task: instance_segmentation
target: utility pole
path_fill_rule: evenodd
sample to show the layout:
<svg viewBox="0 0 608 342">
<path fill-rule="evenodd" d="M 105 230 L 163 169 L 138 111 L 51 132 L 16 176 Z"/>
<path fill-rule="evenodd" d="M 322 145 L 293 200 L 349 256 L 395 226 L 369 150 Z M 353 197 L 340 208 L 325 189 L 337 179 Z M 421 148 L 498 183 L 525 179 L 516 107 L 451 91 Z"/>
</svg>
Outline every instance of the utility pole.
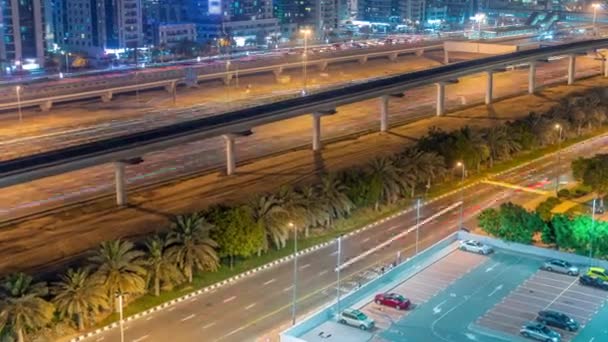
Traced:
<svg viewBox="0 0 608 342">
<path fill-rule="evenodd" d="M 341 287 L 340 271 L 341 269 L 341 243 L 342 235 L 338 237 L 337 242 L 338 249 L 337 258 L 337 314 L 341 313 L 340 312 Z"/>
<path fill-rule="evenodd" d="M 294 233 L 294 252 L 293 275 L 293 282 L 292 305 L 292 325 L 296 325 L 296 317 L 297 295 L 297 285 L 298 277 L 297 279 L 298 261 L 298 247 L 297 243 L 298 239 L 297 229 L 295 229 L 295 226 L 291 221 L 288 226 L 293 229 Z"/>
<path fill-rule="evenodd" d="M 417 255 L 419 250 L 418 247 L 419 241 L 419 237 L 420 217 L 420 212 L 421 200 L 419 197 L 416 202 L 416 234 L 415 251 L 415 255 Z"/>
</svg>

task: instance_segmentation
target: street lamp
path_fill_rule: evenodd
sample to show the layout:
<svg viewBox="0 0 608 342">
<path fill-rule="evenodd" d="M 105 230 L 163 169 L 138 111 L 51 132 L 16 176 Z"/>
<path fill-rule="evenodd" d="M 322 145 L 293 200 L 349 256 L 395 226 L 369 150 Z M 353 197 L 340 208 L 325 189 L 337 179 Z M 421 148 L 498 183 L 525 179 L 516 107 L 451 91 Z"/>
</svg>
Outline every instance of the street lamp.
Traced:
<svg viewBox="0 0 608 342">
<path fill-rule="evenodd" d="M 460 203 L 459 224 L 459 229 L 463 229 L 463 214 L 464 200 L 463 202 L 464 196 L 464 183 L 466 171 L 466 168 L 464 162 L 463 162 L 458 161 L 456 165 L 457 167 L 461 168 L 461 175 L 462 173 L 461 180 L 461 184 L 460 199 L 461 205 Z"/>
<path fill-rule="evenodd" d="M 481 39 L 481 25 L 483 21 L 486 17 L 487 16 L 483 13 L 477 13 L 473 18 L 474 21 L 478 23 L 478 33 Z"/>
<path fill-rule="evenodd" d="M 308 45 L 307 44 L 308 38 L 311 33 L 311 29 L 301 29 L 300 31 L 304 36 L 304 50 L 302 58 L 303 64 L 303 74 L 304 78 L 303 83 L 304 81 L 303 88 L 303 94 L 306 95 L 307 93 L 307 49 Z"/>
<path fill-rule="evenodd" d="M 61 51 L 61 54 L 65 56 L 65 58 L 66 74 L 70 73 L 69 72 L 69 57 L 71 54 L 71 53 L 63 51 Z"/>
<path fill-rule="evenodd" d="M 592 243 L 594 226 L 595 226 L 595 220 L 596 202 L 596 198 L 594 197 L 592 204 L 592 220 L 591 227 L 589 233 L 589 263 L 591 267 L 593 255 L 593 247 Z"/>
<path fill-rule="evenodd" d="M 595 4 L 592 4 L 593 12 L 593 27 L 594 35 L 598 34 L 597 33 L 596 23 L 597 15 L 597 11 L 601 6 L 601 5 L 597 3 L 593 3 Z"/>
<path fill-rule="evenodd" d="M 18 106 L 19 121 L 22 122 L 22 115 L 21 102 L 21 98 L 20 94 L 22 89 L 20 85 L 17 85 L 15 88 L 17 98 Z"/>
<path fill-rule="evenodd" d="M 415 255 L 419 254 L 418 253 L 419 233 L 419 229 L 420 223 L 419 225 L 420 217 L 420 212 L 421 202 L 421 198 L 417 198 L 416 205 L 416 234 L 415 251 Z"/>
<path fill-rule="evenodd" d="M 340 275 L 341 269 L 341 254 L 342 252 L 341 247 L 341 243 L 342 235 L 339 235 L 337 239 L 337 246 L 338 250 L 337 257 L 337 304 L 336 302 L 337 308 L 337 314 L 341 313 L 340 312 L 340 304 L 341 294 L 340 290 L 341 284 L 341 273 Z"/>
<path fill-rule="evenodd" d="M 298 248 L 297 244 L 298 238 L 297 230 L 292 222 L 288 223 L 289 228 L 294 231 L 294 250 L 293 277 L 293 281 L 292 304 L 292 325 L 295 325 L 296 321 L 296 316 L 297 294 L 297 264 Z"/>
<path fill-rule="evenodd" d="M 556 177 L 556 182 L 555 186 L 556 196 L 559 190 L 560 178 L 560 174 L 561 152 L 561 146 L 563 127 L 559 124 L 555 124 L 554 128 L 559 131 L 558 132 L 558 145 L 557 156 Z"/>
<path fill-rule="evenodd" d="M 119 317 L 120 337 L 120 342 L 124 342 L 124 328 L 123 309 L 123 293 L 117 291 L 116 296 L 118 298 L 119 304 Z"/>
</svg>

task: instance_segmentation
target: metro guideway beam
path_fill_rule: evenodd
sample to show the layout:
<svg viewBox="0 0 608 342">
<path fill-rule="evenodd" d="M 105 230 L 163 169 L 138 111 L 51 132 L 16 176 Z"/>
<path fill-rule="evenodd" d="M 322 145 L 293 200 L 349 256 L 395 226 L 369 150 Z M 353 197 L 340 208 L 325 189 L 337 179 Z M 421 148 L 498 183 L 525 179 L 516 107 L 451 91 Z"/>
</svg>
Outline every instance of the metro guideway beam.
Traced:
<svg viewBox="0 0 608 342">
<path fill-rule="evenodd" d="M 227 174 L 232 174 L 235 169 L 234 144 L 235 132 L 247 132 L 253 127 L 305 115 L 313 114 L 313 150 L 318 151 L 321 147 L 321 116 L 327 115 L 339 106 L 375 98 L 381 98 L 381 131 L 388 130 L 388 95 L 403 94 L 406 90 L 436 83 L 438 88 L 437 105 L 437 115 L 443 115 L 445 111 L 445 85 L 454 82 L 460 77 L 476 73 L 499 70 L 513 64 L 530 63 L 529 92 L 533 93 L 535 89 L 535 77 L 536 61 L 559 55 L 570 55 L 568 74 L 569 84 L 575 81 L 575 56 L 579 53 L 608 46 L 608 39 L 599 39 L 517 52 L 474 60 L 461 62 L 346 86 L 342 88 L 322 91 L 304 96 L 257 106 L 144 131 L 50 151 L 38 154 L 0 162 L 0 188 L 106 163 L 115 163 L 116 175 L 117 203 L 126 204 L 126 185 L 124 181 L 124 161 L 133 160 L 148 153 L 199 140 L 220 136 L 227 136 Z M 492 84 L 488 80 L 488 87 Z"/>
</svg>

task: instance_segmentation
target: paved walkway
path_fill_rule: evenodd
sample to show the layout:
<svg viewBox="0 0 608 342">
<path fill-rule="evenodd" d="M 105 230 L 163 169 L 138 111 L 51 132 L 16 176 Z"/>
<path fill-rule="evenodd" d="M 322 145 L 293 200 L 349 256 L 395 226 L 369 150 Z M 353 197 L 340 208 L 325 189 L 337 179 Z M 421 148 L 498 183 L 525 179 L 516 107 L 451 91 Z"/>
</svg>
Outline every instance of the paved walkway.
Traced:
<svg viewBox="0 0 608 342">
<path fill-rule="evenodd" d="M 237 176 L 227 177 L 214 173 L 173 182 L 161 187 L 130 194 L 131 207 L 125 208 L 116 208 L 112 199 L 101 200 L 89 205 L 39 217 L 4 227 L 0 233 L 0 275 L 11 271 L 33 269 L 40 265 L 59 264 L 96 246 L 100 241 L 140 235 L 161 230 L 166 226 L 167 219 L 173 214 L 186 213 L 202 209 L 213 203 L 238 201 L 260 192 L 271 191 L 285 184 L 314 181 L 320 171 L 335 171 L 367 162 L 374 157 L 393 154 L 427 133 L 429 127 L 436 126 L 449 131 L 465 125 L 480 126 L 490 126 L 527 115 L 529 111 L 542 112 L 570 93 L 608 84 L 608 80 L 599 77 L 578 82 L 573 86 L 558 86 L 547 89 L 534 96 L 527 95 L 504 100 L 489 106 L 481 105 L 454 112 L 444 117 L 435 117 L 392 129 L 389 134 L 371 134 L 336 143 L 326 145 L 322 153 L 316 155 L 308 150 L 298 150 L 285 154 L 267 158 L 244 165 L 239 165 Z M 73 243 L 76 236 L 79 243 Z"/>
</svg>

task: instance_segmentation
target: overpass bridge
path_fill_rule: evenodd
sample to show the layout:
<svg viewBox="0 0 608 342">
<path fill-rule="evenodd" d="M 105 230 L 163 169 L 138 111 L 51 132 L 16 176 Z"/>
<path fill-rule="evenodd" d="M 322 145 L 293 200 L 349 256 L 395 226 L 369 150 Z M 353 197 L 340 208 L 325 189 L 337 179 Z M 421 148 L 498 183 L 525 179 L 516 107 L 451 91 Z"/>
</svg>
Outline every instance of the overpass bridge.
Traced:
<svg viewBox="0 0 608 342">
<path fill-rule="evenodd" d="M 312 119 L 312 149 L 317 152 L 322 148 L 321 131 L 321 120 L 323 116 L 335 114 L 337 107 L 375 98 L 379 99 L 381 132 L 387 131 L 389 118 L 388 103 L 391 97 L 403 95 L 404 91 L 418 87 L 435 84 L 437 89 L 436 114 L 443 115 L 445 108 L 445 85 L 456 81 L 461 77 L 477 73 L 485 73 L 487 81 L 485 103 L 490 104 L 493 100 L 493 73 L 504 70 L 510 64 L 529 64 L 528 91 L 533 94 L 536 89 L 536 63 L 548 62 L 550 57 L 568 55 L 568 85 L 574 84 L 576 78 L 575 65 L 577 55 L 608 47 L 608 39 L 598 39 L 516 52 L 441 66 L 434 68 L 377 79 L 276 102 L 252 107 L 135 133 L 0 162 L 0 187 L 5 187 L 102 164 L 113 163 L 115 167 L 116 198 L 118 206 L 128 203 L 124 177 L 125 166 L 143 162 L 143 157 L 148 153 L 195 141 L 219 136 L 223 136 L 226 142 L 226 163 L 228 176 L 234 172 L 236 165 L 234 142 L 239 136 L 250 134 L 253 127 L 309 114 Z M 608 64 L 602 59 L 604 77 L 608 77 Z"/>
<path fill-rule="evenodd" d="M 391 61 L 395 61 L 399 56 L 410 54 L 422 55 L 426 51 L 443 50 L 443 45 L 435 43 L 406 48 L 402 46 L 394 45 L 362 49 L 355 49 L 313 54 L 309 54 L 304 61 L 300 55 L 292 55 L 284 57 L 267 57 L 261 60 L 248 61 L 238 60 L 228 61 L 191 67 L 196 75 L 193 80 L 186 75 L 186 68 L 160 71 L 137 71 L 132 75 L 96 78 L 79 82 L 70 82 L 29 90 L 24 85 L 0 88 L 0 111 L 12 110 L 29 107 L 38 107 L 43 111 L 48 111 L 56 103 L 95 98 L 99 98 L 104 102 L 111 101 L 114 95 L 142 90 L 157 89 L 164 89 L 173 95 L 175 100 L 177 87 L 181 85 L 194 86 L 199 82 L 214 80 L 221 80 L 228 85 L 234 77 L 271 72 L 278 78 L 283 71 L 305 67 L 317 67 L 323 72 L 329 64 L 357 61 L 362 64 L 366 63 L 369 59 L 386 58 Z"/>
</svg>

